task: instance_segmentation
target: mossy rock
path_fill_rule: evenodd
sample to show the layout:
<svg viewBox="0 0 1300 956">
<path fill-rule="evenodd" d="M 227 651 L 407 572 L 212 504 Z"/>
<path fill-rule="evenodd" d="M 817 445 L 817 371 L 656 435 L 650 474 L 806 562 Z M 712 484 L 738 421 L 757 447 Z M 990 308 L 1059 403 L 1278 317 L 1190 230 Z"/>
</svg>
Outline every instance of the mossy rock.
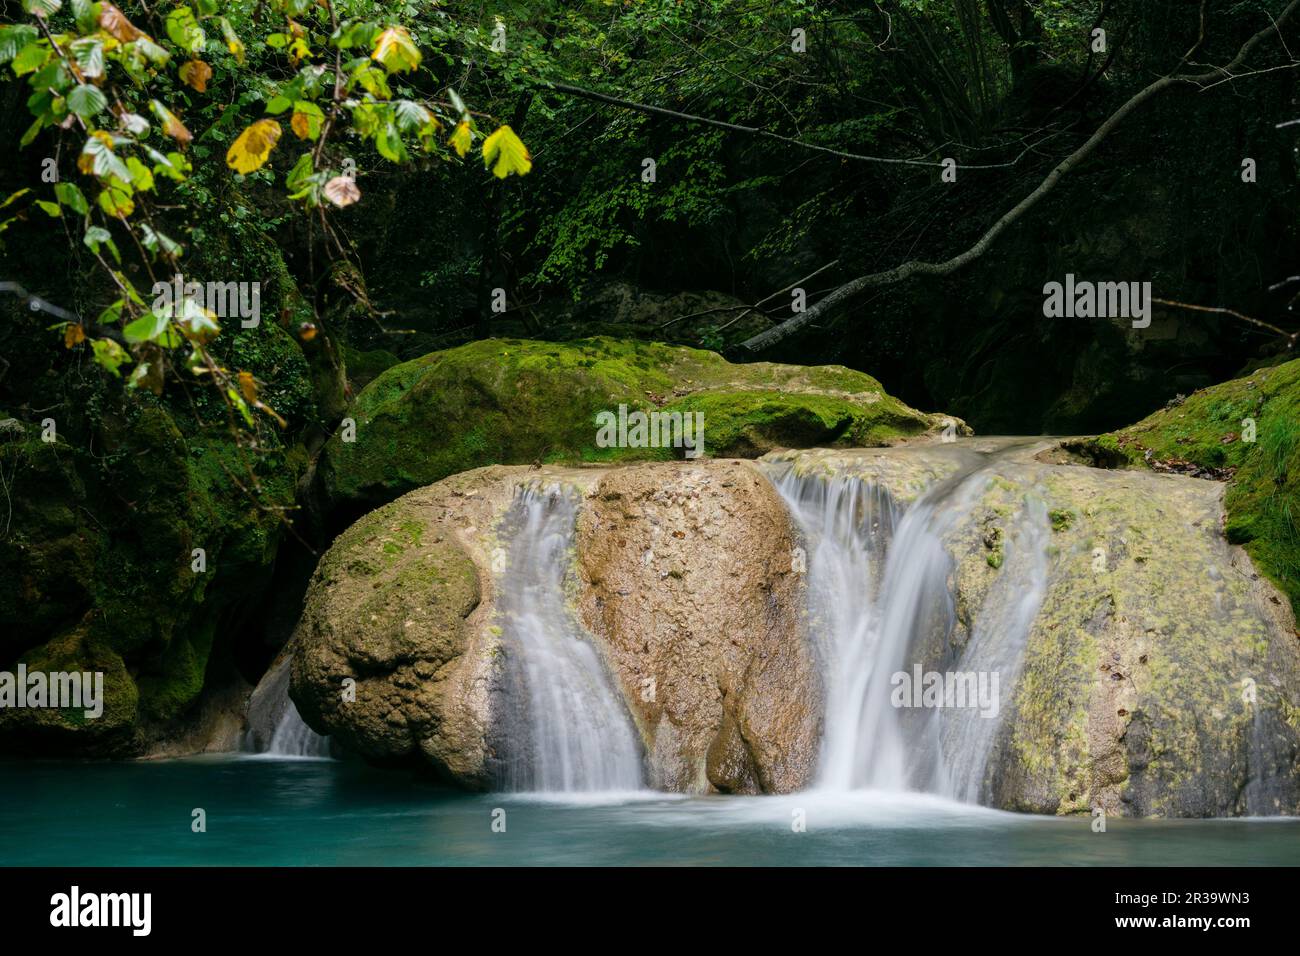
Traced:
<svg viewBox="0 0 1300 956">
<path fill-rule="evenodd" d="M 1101 436 L 1091 444 L 1099 456 L 1124 465 L 1230 479 L 1225 498 L 1227 537 L 1234 543 L 1243 544 L 1258 567 L 1289 596 L 1294 610 L 1300 615 L 1300 359 L 1200 390 L 1133 425 Z"/>
<path fill-rule="evenodd" d="M 704 451 L 718 457 L 754 457 L 780 447 L 885 445 L 947 427 L 966 430 L 960 420 L 920 412 L 892 398 L 872 376 L 838 366 L 806 367 L 767 363 L 731 364 L 712 351 L 598 337 L 563 343 L 491 338 L 429 355 L 387 369 L 358 394 L 348 414 L 356 422 L 355 441 L 346 443 L 339 433 L 327 445 L 321 473 L 334 503 L 376 504 L 458 472 L 493 463 L 608 462 L 683 457 L 683 448 L 610 448 L 597 445 L 597 415 L 625 405 L 631 410 L 704 414 Z"/>
<path fill-rule="evenodd" d="M 28 709 L 9 717 L 0 732 L 5 749 L 26 750 L 39 738 L 46 751 L 103 755 L 136 752 L 147 743 L 149 725 L 169 721 L 185 713 L 201 693 L 215 638 L 266 586 L 284 527 L 281 516 L 291 510 L 306 461 L 300 449 L 284 445 L 267 425 L 258 455 L 239 445 L 224 424 L 201 430 L 148 395 L 102 416 L 92 432 L 59 431 L 57 441 L 44 442 L 37 427 L 13 422 L 0 440 L 0 468 L 6 476 L 11 510 L 0 544 L 0 669 L 24 660 L 31 668 L 57 662 L 61 668 L 106 673 L 106 717 L 83 722 Z M 194 571 L 194 549 L 204 551 L 205 570 Z"/>
<path fill-rule="evenodd" d="M 354 392 L 358 392 L 381 374 L 402 361 L 393 353 L 384 349 L 377 349 L 362 351 L 344 345 L 343 350 L 348 381 Z"/>
</svg>

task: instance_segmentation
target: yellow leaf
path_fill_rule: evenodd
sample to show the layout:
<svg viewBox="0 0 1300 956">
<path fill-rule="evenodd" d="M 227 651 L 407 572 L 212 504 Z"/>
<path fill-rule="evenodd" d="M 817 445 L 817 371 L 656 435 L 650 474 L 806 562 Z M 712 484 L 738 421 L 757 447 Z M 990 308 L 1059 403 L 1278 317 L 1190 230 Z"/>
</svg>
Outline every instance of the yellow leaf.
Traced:
<svg viewBox="0 0 1300 956">
<path fill-rule="evenodd" d="M 422 56 L 405 27 L 396 26 L 384 30 L 378 38 L 371 56 L 375 60 L 383 65 L 389 73 L 413 70 L 421 63 Z"/>
<path fill-rule="evenodd" d="M 451 144 L 458 154 L 463 158 L 468 152 L 471 146 L 472 137 L 468 121 L 462 121 L 457 126 L 450 137 Z"/>
<path fill-rule="evenodd" d="M 228 150 L 226 157 L 227 165 L 241 174 L 248 174 L 264 165 L 281 135 L 281 127 L 275 120 L 263 119 L 253 123 L 241 133 Z"/>
<path fill-rule="evenodd" d="M 107 184 L 99 194 L 98 203 L 105 213 L 116 218 L 124 218 L 130 216 L 135 209 L 130 185 L 119 180 L 114 176 L 110 176 Z"/>
<path fill-rule="evenodd" d="M 176 140 L 184 146 L 194 139 L 191 133 L 174 113 L 157 100 L 152 100 L 150 105 L 155 115 L 163 125 L 165 134 Z"/>
<path fill-rule="evenodd" d="M 508 125 L 502 125 L 485 140 L 481 148 L 486 168 L 492 165 L 494 175 L 499 178 L 504 178 L 510 174 L 525 175 L 532 169 L 531 156 L 524 144 Z"/>
<path fill-rule="evenodd" d="M 68 323 L 65 328 L 65 335 L 64 339 L 66 348 L 71 349 L 86 338 L 84 328 L 80 323 Z"/>
<path fill-rule="evenodd" d="M 200 59 L 193 59 L 182 65 L 179 70 L 180 79 L 198 92 L 205 92 L 208 80 L 212 77 L 213 72 L 210 66 Z"/>
<path fill-rule="evenodd" d="M 238 372 L 238 379 L 240 390 L 244 397 L 250 404 L 257 404 L 257 389 L 254 377 L 250 372 L 244 371 Z"/>
</svg>

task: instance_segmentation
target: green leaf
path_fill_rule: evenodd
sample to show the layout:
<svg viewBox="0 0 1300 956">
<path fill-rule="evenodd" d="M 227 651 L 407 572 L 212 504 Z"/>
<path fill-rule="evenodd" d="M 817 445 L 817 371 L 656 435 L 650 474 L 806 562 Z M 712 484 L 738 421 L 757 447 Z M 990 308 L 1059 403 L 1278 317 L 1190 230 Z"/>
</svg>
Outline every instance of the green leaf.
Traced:
<svg viewBox="0 0 1300 956">
<path fill-rule="evenodd" d="M 121 263 L 121 256 L 108 230 L 97 226 L 92 226 L 86 229 L 82 242 L 94 253 L 98 256 L 101 245 L 106 246 L 116 262 Z"/>
<path fill-rule="evenodd" d="M 227 395 L 232 403 L 241 413 L 247 424 L 251 426 L 254 425 L 254 420 L 248 405 L 242 395 L 233 386 L 227 389 Z"/>
<path fill-rule="evenodd" d="M 123 335 L 129 343 L 137 343 L 156 340 L 167 332 L 170 327 L 171 321 L 170 316 L 159 310 L 152 310 L 146 314 L 130 323 L 123 328 Z"/>
<path fill-rule="evenodd" d="M 377 132 L 375 139 L 376 148 L 383 157 L 395 163 L 403 163 L 407 157 L 407 152 L 394 123 L 390 121 Z"/>
<path fill-rule="evenodd" d="M 425 107 L 418 103 L 408 100 L 398 100 L 395 104 L 395 112 L 399 129 L 408 132 L 421 129 L 433 121 L 433 116 Z"/>
<path fill-rule="evenodd" d="M 294 191 L 300 189 L 313 172 L 312 156 L 311 152 L 304 152 L 287 174 L 285 184 L 287 189 Z"/>
<path fill-rule="evenodd" d="M 76 184 L 68 182 L 60 182 L 55 185 L 55 193 L 58 200 L 61 204 L 79 215 L 86 215 L 89 207 L 85 196 Z"/>
<path fill-rule="evenodd" d="M 130 182 L 136 191 L 145 192 L 154 188 L 154 178 L 152 172 L 137 158 L 133 156 L 127 159 L 126 164 L 130 174 Z"/>
<path fill-rule="evenodd" d="M 62 5 L 62 0 L 23 0 L 23 8 L 29 14 L 43 18 L 47 18 L 58 11 Z"/>
<path fill-rule="evenodd" d="M 141 224 L 142 238 L 142 243 L 146 249 L 155 252 L 162 252 L 167 255 L 175 257 L 180 256 L 183 251 L 182 246 L 174 240 L 162 233 L 156 231 L 147 224 Z"/>
<path fill-rule="evenodd" d="M 122 310 L 125 304 L 125 300 L 119 299 L 101 311 L 96 321 L 98 325 L 113 325 L 120 321 Z"/>
<path fill-rule="evenodd" d="M 24 196 L 31 192 L 31 188 L 21 188 L 10 195 L 2 202 L 0 202 L 0 211 Z"/>
<path fill-rule="evenodd" d="M 107 98 L 99 88 L 89 84 L 80 84 L 67 97 L 68 106 L 71 111 L 84 119 L 88 119 L 96 115 L 105 109 L 107 105 Z"/>
<path fill-rule="evenodd" d="M 123 181 L 129 181 L 131 177 L 126 165 L 118 158 L 109 142 L 105 142 L 106 133 L 100 131 L 88 137 L 78 163 L 78 167 L 102 179 L 113 176 Z M 89 169 L 87 170 L 85 160 L 89 159 Z"/>
<path fill-rule="evenodd" d="M 171 53 L 144 35 L 133 41 L 132 46 L 139 51 L 142 56 L 155 66 L 165 65 L 170 59 Z"/>
<path fill-rule="evenodd" d="M 358 47 L 369 48 L 373 46 L 377 26 L 373 23 L 362 22 L 346 26 L 341 28 L 336 35 L 335 44 L 338 49 L 343 50 Z"/>
<path fill-rule="evenodd" d="M 49 119 L 45 116 L 39 116 L 28 128 L 20 139 L 20 148 L 26 147 L 34 140 L 41 130 L 46 124 Z"/>
<path fill-rule="evenodd" d="M 15 58 L 20 50 L 38 39 L 39 32 L 36 28 L 26 24 L 0 25 L 0 66 Z"/>
<path fill-rule="evenodd" d="M 93 357 L 95 362 L 105 368 L 115 376 L 120 377 L 119 368 L 129 357 L 127 352 L 115 341 L 111 339 L 96 339 L 92 341 Z"/>
<path fill-rule="evenodd" d="M 16 77 L 20 77 L 37 71 L 43 66 L 52 52 L 44 41 L 38 40 L 29 43 L 20 49 L 14 57 L 11 67 Z"/>
<path fill-rule="evenodd" d="M 70 48 L 74 61 L 85 78 L 90 79 L 98 78 L 104 76 L 104 47 L 102 42 L 92 37 L 90 38 L 81 38 L 72 42 Z"/>
<path fill-rule="evenodd" d="M 206 34 L 197 21 L 193 12 L 189 7 L 178 7 L 170 12 L 167 16 L 165 24 L 168 37 L 178 46 L 190 53 L 198 53 L 202 51 L 206 41 Z"/>
<path fill-rule="evenodd" d="M 135 209 L 133 194 L 134 190 L 128 182 L 113 176 L 108 181 L 98 198 L 98 202 L 102 210 L 108 215 L 115 218 L 123 218 L 129 216 Z"/>
<path fill-rule="evenodd" d="M 95 32 L 98 26 L 99 5 L 93 0 L 72 0 L 71 6 L 78 29 L 82 34 L 90 34 Z"/>
<path fill-rule="evenodd" d="M 62 213 L 61 207 L 56 203 L 45 200 L 36 200 L 35 204 L 52 218 L 57 218 L 61 217 Z"/>
<path fill-rule="evenodd" d="M 270 100 L 267 104 L 266 111 L 272 115 L 278 115 L 286 111 L 293 105 L 293 101 L 284 96 L 277 95 Z"/>
</svg>

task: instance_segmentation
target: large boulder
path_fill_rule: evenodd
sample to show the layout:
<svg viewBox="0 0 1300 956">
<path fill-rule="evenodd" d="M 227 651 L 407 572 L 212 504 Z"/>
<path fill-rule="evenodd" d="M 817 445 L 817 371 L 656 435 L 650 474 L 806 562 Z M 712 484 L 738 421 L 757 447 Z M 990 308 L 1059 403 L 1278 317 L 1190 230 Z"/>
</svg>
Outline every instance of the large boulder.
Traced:
<svg viewBox="0 0 1300 956">
<path fill-rule="evenodd" d="M 704 452 L 714 457 L 754 457 L 780 447 L 883 445 L 946 428 L 966 431 L 960 420 L 919 412 L 888 395 L 873 377 L 838 366 L 809 367 L 760 363 L 733 365 L 711 351 L 600 337 L 564 343 L 498 339 L 478 341 L 397 365 L 381 373 L 358 394 L 348 414 L 355 422 L 354 437 L 341 430 L 327 444 L 320 470 L 328 497 L 346 514 L 385 503 L 410 490 L 472 468 L 495 463 L 592 462 L 682 458 L 683 449 L 598 447 L 596 415 L 626 405 L 629 410 L 700 413 L 704 415 Z"/>
<path fill-rule="evenodd" d="M 801 593 L 791 567 L 796 544 L 785 508 L 769 481 L 741 462 L 719 461 L 708 467 L 653 465 L 615 470 L 604 476 L 580 519 L 578 545 L 583 583 L 582 611 L 593 633 L 600 636 L 651 753 L 652 784 L 672 791 L 791 792 L 811 781 L 821 729 L 820 683 L 800 627 Z"/>
<path fill-rule="evenodd" d="M 1254 572 L 1250 556 L 1223 536 L 1223 484 L 1191 477 L 1089 468 L 1047 441 L 978 440 L 953 446 L 932 445 L 864 452 L 809 452 L 771 457 L 774 466 L 790 466 L 817 480 L 852 477 L 884 489 L 903 510 L 925 503 L 949 560 L 946 585 L 924 603 L 953 602 L 951 625 L 915 634 L 899 669 L 946 672 L 999 670 L 1002 703 L 986 753 L 973 760 L 952 746 L 972 739 L 958 735 L 942 740 L 946 765 L 975 777 L 956 781 L 953 794 L 1007 809 L 1053 814 L 1105 812 L 1133 816 L 1227 816 L 1300 812 L 1300 653 L 1291 609 L 1270 582 Z M 1017 618 L 1017 603 L 1033 594 L 1026 616 Z M 915 740 L 915 758 L 923 759 L 925 740 Z"/>
<path fill-rule="evenodd" d="M 501 547 L 507 512 L 524 488 L 561 484 L 581 497 L 572 544 L 577 591 L 572 605 L 639 734 L 649 782 L 672 791 L 791 791 L 809 783 L 819 737 L 820 697 L 817 675 L 798 628 L 799 583 L 791 572 L 792 532 L 780 499 L 752 465 L 731 460 L 582 469 L 491 467 L 460 474 L 409 494 L 367 515 L 341 536 L 323 559 L 311 585 L 302 621 L 292 640 L 291 694 L 308 725 L 378 762 L 415 758 L 429 762 L 446 778 L 473 789 L 505 783 L 504 764 L 516 758 L 510 722 L 517 708 L 520 649 L 504 639 L 498 604 L 504 570 Z"/>
</svg>

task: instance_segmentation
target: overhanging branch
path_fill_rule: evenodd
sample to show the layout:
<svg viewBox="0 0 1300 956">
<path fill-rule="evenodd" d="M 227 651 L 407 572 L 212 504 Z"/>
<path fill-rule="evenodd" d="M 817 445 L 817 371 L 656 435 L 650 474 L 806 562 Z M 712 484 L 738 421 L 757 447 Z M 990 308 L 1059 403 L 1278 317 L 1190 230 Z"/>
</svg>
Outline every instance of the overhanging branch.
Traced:
<svg viewBox="0 0 1300 956">
<path fill-rule="evenodd" d="M 1106 138 L 1131 114 L 1155 96 L 1174 86 L 1187 84 L 1205 87 L 1233 77 L 1233 72 L 1265 37 L 1276 32 L 1300 5 L 1300 0 L 1292 0 L 1274 22 L 1247 40 L 1229 63 L 1197 74 L 1171 74 L 1160 78 L 1141 90 L 1118 108 L 1094 133 L 1088 140 L 1051 170 L 1042 182 L 1015 206 L 998 219 L 972 246 L 956 256 L 941 262 L 913 260 L 884 271 L 859 277 L 839 287 L 809 309 L 739 344 L 736 348 L 756 352 L 776 344 L 865 290 L 894 284 L 916 276 L 942 276 L 950 274 L 982 256 L 1001 234 L 1047 195 L 1064 176 L 1089 157 Z"/>
</svg>

